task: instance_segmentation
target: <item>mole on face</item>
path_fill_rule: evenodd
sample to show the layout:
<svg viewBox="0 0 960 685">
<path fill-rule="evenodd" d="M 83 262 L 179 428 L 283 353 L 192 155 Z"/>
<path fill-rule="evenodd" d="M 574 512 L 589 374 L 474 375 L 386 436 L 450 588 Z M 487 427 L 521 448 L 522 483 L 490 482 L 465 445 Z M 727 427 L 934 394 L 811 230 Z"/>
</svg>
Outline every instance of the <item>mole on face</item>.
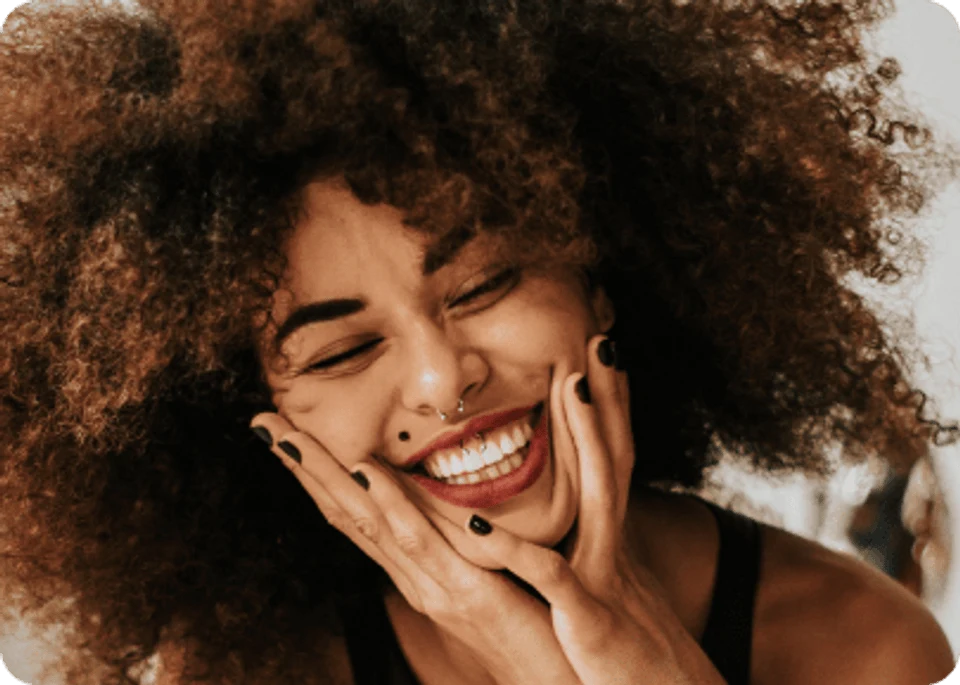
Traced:
<svg viewBox="0 0 960 685">
<path fill-rule="evenodd" d="M 401 431 L 398 436 L 400 440 L 405 442 L 410 440 L 410 436 L 408 432 L 406 431 Z"/>
</svg>

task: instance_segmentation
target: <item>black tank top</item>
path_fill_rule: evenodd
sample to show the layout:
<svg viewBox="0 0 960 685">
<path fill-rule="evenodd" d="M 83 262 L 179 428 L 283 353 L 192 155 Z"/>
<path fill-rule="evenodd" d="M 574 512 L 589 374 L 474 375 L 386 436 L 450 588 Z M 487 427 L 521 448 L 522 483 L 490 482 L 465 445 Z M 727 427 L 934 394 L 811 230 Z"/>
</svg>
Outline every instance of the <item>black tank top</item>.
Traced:
<svg viewBox="0 0 960 685">
<path fill-rule="evenodd" d="M 700 645 L 729 685 L 749 685 L 753 613 L 761 555 L 759 526 L 754 520 L 721 508 L 704 500 L 700 500 L 710 509 L 717 521 L 719 532 L 719 549 L 710 611 Z M 398 643 L 380 593 L 338 599 L 340 617 L 344 627 L 346 643 L 356 685 L 419 685 Z"/>
</svg>

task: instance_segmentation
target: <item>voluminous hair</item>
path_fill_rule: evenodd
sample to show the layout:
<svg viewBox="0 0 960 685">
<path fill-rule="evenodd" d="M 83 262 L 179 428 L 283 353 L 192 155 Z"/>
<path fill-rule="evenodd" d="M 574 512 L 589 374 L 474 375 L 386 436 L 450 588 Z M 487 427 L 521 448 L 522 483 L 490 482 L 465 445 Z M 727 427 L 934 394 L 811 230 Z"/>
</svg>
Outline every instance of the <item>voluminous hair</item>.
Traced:
<svg viewBox="0 0 960 685">
<path fill-rule="evenodd" d="M 910 384 L 902 355 L 850 279 L 888 283 L 918 262 L 919 247 L 903 228 L 953 166 L 945 149 L 893 94 L 899 66 L 865 51 L 862 33 L 890 10 L 884 3 L 855 0 L 798 3 L 643 0 L 443 0 L 143 0 L 139 3 L 87 2 L 23 7 L 11 16 L 0 41 L 0 469 L 4 589 L 37 625 L 70 624 L 54 668 L 71 684 L 136 682 L 133 667 L 169 638 L 187 646 L 185 677 L 213 683 L 324 683 L 324 640 L 338 631 L 333 600 L 385 582 L 385 574 L 324 520 L 299 484 L 247 429 L 251 416 L 270 407 L 255 353 L 256 326 L 283 271 L 281 241 L 297 220 L 303 184 L 316 177 L 342 177 L 364 203 L 390 203 L 443 248 L 483 230 L 501 236 L 504 251 L 532 261 L 581 266 L 609 293 L 618 313 L 613 335 L 629 371 L 638 456 L 633 485 L 695 486 L 723 449 L 768 470 L 826 471 L 832 449 L 855 461 L 874 454 L 905 467 L 925 453 L 939 424 L 922 416 L 923 394 Z"/>
</svg>

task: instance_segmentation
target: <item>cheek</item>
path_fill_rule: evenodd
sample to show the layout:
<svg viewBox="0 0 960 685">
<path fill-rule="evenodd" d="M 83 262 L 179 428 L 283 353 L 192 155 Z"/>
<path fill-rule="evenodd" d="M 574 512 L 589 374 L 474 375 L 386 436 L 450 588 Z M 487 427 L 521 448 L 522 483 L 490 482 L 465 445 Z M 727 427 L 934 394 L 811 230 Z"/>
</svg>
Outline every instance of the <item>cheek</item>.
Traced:
<svg viewBox="0 0 960 685">
<path fill-rule="evenodd" d="M 329 393 L 309 389 L 310 382 L 297 388 L 278 394 L 276 399 L 278 412 L 299 431 L 308 435 L 346 468 L 367 457 L 374 450 L 372 438 L 376 433 L 373 424 L 373 413 L 359 411 L 355 408 L 356 404 L 339 397 L 335 400 L 328 398 Z M 372 423 L 368 427 L 365 422 Z"/>
<path fill-rule="evenodd" d="M 576 354 L 590 336 L 595 333 L 596 326 L 586 302 L 574 290 L 545 279 L 528 288 L 529 297 L 517 299 L 515 305 L 502 310 L 494 321 L 488 322 L 478 333 L 485 338 L 487 345 L 509 353 L 516 358 L 544 361 Z"/>
</svg>

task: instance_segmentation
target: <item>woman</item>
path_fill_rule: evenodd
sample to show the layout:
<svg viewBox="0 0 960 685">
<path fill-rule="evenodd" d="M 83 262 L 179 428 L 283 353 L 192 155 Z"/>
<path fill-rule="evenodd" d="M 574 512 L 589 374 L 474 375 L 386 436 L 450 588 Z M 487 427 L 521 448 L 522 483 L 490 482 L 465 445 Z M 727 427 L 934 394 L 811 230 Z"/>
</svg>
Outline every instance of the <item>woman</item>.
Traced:
<svg viewBox="0 0 960 685">
<path fill-rule="evenodd" d="M 930 683 L 947 675 L 953 660 L 941 630 L 917 601 L 882 574 L 784 532 L 758 525 L 668 489 L 695 486 L 723 448 L 768 469 L 825 472 L 838 445 L 851 460 L 878 453 L 903 468 L 925 454 L 939 424 L 920 416 L 921 400 L 875 316 L 846 283 L 853 274 L 888 282 L 914 253 L 893 229 L 933 191 L 940 155 L 883 93 L 896 64 L 871 65 L 860 32 L 883 13 L 874 4 L 724 7 L 698 2 L 190 2 L 152 0 L 127 9 L 113 4 L 34 10 L 8 20 L 2 55 L 3 283 L 4 589 L 41 622 L 69 621 L 74 630 L 53 668 L 72 683 L 134 682 L 134 666 L 158 650 L 166 683 L 709 683 Z"/>
</svg>

